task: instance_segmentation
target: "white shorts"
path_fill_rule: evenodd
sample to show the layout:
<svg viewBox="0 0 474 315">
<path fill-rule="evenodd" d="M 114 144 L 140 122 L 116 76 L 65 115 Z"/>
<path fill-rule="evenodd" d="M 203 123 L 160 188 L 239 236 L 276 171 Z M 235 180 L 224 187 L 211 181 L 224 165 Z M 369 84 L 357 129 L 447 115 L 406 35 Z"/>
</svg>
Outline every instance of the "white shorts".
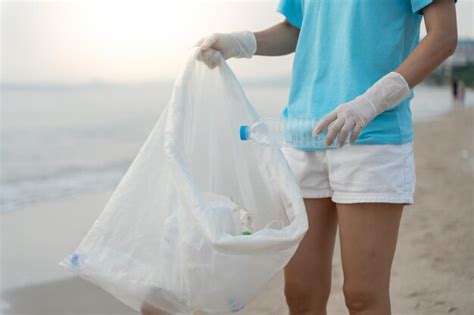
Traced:
<svg viewBox="0 0 474 315">
<path fill-rule="evenodd" d="M 354 145 L 326 151 L 300 151 L 288 146 L 283 147 L 282 151 L 298 181 L 303 198 L 324 198 L 331 197 L 335 203 L 366 203 L 371 202 L 412 204 L 415 187 L 415 168 L 412 142 L 399 145 Z"/>
</svg>

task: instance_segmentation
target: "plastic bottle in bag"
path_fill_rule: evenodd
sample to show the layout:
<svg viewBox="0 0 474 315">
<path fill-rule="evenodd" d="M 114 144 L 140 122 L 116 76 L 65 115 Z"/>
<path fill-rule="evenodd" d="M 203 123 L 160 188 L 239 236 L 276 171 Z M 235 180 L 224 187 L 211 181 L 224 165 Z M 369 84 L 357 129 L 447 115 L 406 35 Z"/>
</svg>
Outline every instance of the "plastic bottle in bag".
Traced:
<svg viewBox="0 0 474 315">
<path fill-rule="evenodd" d="M 312 135 L 312 131 L 318 122 L 318 119 L 306 118 L 269 118 L 260 120 L 250 125 L 242 125 L 240 128 L 240 139 L 244 141 L 248 140 L 252 140 L 260 144 L 267 145 L 273 144 L 280 147 L 286 144 L 301 150 L 319 150 L 332 149 L 336 148 L 337 138 L 329 147 L 325 143 L 325 139 L 327 135 L 327 129 L 317 136 Z"/>
</svg>

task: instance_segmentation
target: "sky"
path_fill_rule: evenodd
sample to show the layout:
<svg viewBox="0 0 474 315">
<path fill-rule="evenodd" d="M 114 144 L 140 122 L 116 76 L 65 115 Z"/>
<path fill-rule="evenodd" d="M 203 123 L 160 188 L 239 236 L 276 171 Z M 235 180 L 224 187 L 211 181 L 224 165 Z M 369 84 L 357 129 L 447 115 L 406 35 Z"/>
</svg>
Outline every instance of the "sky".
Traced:
<svg viewBox="0 0 474 315">
<path fill-rule="evenodd" d="M 218 0 L 205 2 L 194 0 L 85 0 L 41 1 L 1 1 L 1 61 L 0 79 L 2 83 L 35 83 L 70 84 L 88 82 L 143 82 L 155 80 L 171 80 L 175 78 L 195 42 L 206 33 L 242 30 L 261 30 L 284 19 L 275 9 L 278 1 L 231 1 Z M 256 79 L 284 76 L 290 72 L 292 56 L 279 57 L 257 57 L 250 60 L 232 60 L 231 64 L 239 78 Z M 474 38 L 474 0 L 459 0 L 457 6 L 459 34 L 460 38 Z"/>
</svg>

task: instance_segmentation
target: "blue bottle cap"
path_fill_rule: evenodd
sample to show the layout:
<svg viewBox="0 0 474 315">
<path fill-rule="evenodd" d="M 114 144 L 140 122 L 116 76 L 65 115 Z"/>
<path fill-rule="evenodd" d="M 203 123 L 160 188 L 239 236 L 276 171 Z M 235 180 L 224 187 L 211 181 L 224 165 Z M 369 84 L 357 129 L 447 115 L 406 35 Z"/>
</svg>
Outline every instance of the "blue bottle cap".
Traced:
<svg viewBox="0 0 474 315">
<path fill-rule="evenodd" d="M 249 139 L 249 126 L 247 125 L 242 125 L 240 128 L 240 139 L 243 141 L 245 141 Z"/>
<path fill-rule="evenodd" d="M 75 267 L 79 267 L 80 263 L 80 258 L 78 254 L 72 254 L 70 257 L 70 261 L 71 265 L 73 265 Z"/>
</svg>

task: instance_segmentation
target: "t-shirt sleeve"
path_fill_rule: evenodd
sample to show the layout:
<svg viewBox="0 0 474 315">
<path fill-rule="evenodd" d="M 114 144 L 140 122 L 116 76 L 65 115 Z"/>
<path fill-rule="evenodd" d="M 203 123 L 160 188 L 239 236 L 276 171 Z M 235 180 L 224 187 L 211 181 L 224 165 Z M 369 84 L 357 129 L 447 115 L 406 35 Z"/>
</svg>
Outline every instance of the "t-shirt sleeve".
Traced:
<svg viewBox="0 0 474 315">
<path fill-rule="evenodd" d="M 411 4 L 413 13 L 423 14 L 423 9 L 427 6 L 433 3 L 434 0 L 411 0 Z M 455 2 L 457 2 L 457 0 L 452 0 Z"/>
<path fill-rule="evenodd" d="M 280 0 L 279 5 L 278 3 L 277 11 L 285 16 L 289 23 L 296 27 L 300 29 L 302 24 L 303 16 L 302 0 Z"/>
<path fill-rule="evenodd" d="M 434 1 L 432 0 L 411 0 L 412 12 L 415 13 L 422 14 L 423 8 L 424 8 L 429 5 Z"/>
</svg>

